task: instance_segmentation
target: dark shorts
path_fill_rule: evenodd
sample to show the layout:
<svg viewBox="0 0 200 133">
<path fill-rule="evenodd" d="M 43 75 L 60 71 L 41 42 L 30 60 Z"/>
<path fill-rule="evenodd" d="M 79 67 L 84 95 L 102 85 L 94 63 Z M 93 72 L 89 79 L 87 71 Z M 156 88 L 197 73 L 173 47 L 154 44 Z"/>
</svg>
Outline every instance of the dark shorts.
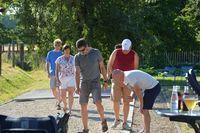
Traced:
<svg viewBox="0 0 200 133">
<path fill-rule="evenodd" d="M 152 109 L 154 103 L 156 98 L 160 92 L 161 88 L 160 84 L 158 83 L 156 86 L 151 89 L 148 89 L 144 91 L 143 102 L 143 109 L 149 109 L 147 110 Z"/>
<path fill-rule="evenodd" d="M 93 80 L 91 81 L 82 81 L 80 85 L 81 86 L 80 89 L 80 93 L 79 102 L 80 104 L 84 104 L 88 103 L 89 99 L 90 92 L 92 94 L 93 102 L 96 103 L 97 101 L 101 101 L 101 89 L 100 80 Z"/>
</svg>

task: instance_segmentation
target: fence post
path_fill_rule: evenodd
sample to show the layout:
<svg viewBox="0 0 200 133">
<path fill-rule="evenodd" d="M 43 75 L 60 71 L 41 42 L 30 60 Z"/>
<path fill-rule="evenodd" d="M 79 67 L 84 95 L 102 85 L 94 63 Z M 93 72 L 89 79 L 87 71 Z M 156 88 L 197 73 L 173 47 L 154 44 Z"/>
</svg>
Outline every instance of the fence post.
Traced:
<svg viewBox="0 0 200 133">
<path fill-rule="evenodd" d="M 24 44 L 22 43 L 20 43 L 20 63 L 22 68 L 24 69 Z"/>
<path fill-rule="evenodd" d="M 12 67 L 15 67 L 15 45 L 12 41 Z"/>
<path fill-rule="evenodd" d="M 0 77 L 2 73 L 2 45 L 0 43 Z"/>
<path fill-rule="evenodd" d="M 2 53 L 5 52 L 5 48 L 3 44 L 2 47 Z"/>
<path fill-rule="evenodd" d="M 11 58 L 11 44 L 9 44 L 8 47 L 8 54 L 7 57 L 9 61 Z"/>
</svg>

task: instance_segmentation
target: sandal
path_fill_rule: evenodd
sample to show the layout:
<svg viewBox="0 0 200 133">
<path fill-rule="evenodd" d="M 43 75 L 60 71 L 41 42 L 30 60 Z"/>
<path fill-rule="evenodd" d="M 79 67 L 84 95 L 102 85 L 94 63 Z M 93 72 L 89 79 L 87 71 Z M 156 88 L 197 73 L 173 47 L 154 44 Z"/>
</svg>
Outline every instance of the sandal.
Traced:
<svg viewBox="0 0 200 133">
<path fill-rule="evenodd" d="M 63 108 L 64 113 L 67 113 L 67 108 Z"/>
</svg>

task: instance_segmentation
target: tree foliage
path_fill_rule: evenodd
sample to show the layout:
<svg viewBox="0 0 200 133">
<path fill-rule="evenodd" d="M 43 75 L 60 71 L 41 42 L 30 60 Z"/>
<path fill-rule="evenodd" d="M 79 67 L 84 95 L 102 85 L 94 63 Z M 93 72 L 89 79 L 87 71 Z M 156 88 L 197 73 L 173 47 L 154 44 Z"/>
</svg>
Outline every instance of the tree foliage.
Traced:
<svg viewBox="0 0 200 133">
<path fill-rule="evenodd" d="M 145 57 L 146 63 L 145 61 L 146 66 L 150 66 L 161 67 L 163 63 L 159 63 L 166 59 L 161 55 L 167 51 L 177 51 L 200 50 L 200 4 L 199 0 L 140 0 L 130 0 L 128 1 L 122 0 L 65 0 L 67 1 L 60 0 L 16 0 L 9 5 L 16 10 L 15 17 L 18 23 L 17 29 L 16 30 L 18 39 L 32 46 L 37 44 L 39 48 L 39 54 L 44 56 L 52 47 L 52 43 L 55 38 L 61 38 L 65 42 L 71 45 L 75 54 L 75 41 L 81 37 L 87 38 L 91 46 L 98 48 L 102 51 L 104 57 L 106 61 L 113 50 L 116 43 L 120 43 L 125 38 L 129 38 L 133 41 L 133 46 L 136 50 L 141 58 Z M 157 57 L 156 60 L 152 60 L 152 57 Z"/>
</svg>

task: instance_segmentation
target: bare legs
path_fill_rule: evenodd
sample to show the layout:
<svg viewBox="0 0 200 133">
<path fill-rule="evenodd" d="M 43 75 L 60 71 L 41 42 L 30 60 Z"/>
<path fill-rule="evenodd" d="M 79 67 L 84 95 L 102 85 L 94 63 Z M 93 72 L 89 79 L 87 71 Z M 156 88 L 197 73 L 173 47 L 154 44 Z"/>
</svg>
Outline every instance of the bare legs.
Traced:
<svg viewBox="0 0 200 133">
<path fill-rule="evenodd" d="M 120 106 L 118 101 L 113 101 L 113 107 L 116 121 L 117 120 L 121 119 L 119 117 Z M 123 122 L 126 123 L 127 122 L 127 118 L 129 113 L 129 102 L 125 102 L 124 100 L 123 105 L 123 111 L 124 115 Z"/>
<path fill-rule="evenodd" d="M 75 88 L 69 88 L 68 91 L 68 96 L 69 110 L 70 114 L 71 113 L 74 100 L 73 94 L 74 95 Z"/>
<path fill-rule="evenodd" d="M 119 117 L 120 106 L 119 102 L 115 101 L 113 101 L 113 106 L 115 118 L 117 120 L 121 119 Z"/>
<path fill-rule="evenodd" d="M 83 126 L 84 126 L 84 130 L 87 130 L 88 128 L 88 109 L 87 108 L 88 104 L 86 102 L 85 104 L 81 104 L 81 115 Z M 104 109 L 102 104 L 101 101 L 97 101 L 95 104 L 97 108 L 97 110 L 99 114 L 101 121 L 104 121 L 105 120 L 104 113 Z"/>
<path fill-rule="evenodd" d="M 150 124 L 151 120 L 149 112 L 149 110 L 144 109 L 143 114 L 141 115 L 143 115 L 144 129 L 144 133 L 150 133 Z"/>
<path fill-rule="evenodd" d="M 55 98 L 56 99 L 60 102 L 61 101 L 60 96 L 60 90 L 58 88 L 55 88 L 51 89 L 52 93 Z"/>
<path fill-rule="evenodd" d="M 81 104 L 81 116 L 84 129 L 84 130 L 88 130 L 88 114 L 87 105 L 89 104 Z"/>
<path fill-rule="evenodd" d="M 73 97 L 75 89 L 76 88 L 71 87 L 66 89 L 61 89 L 61 98 L 64 105 L 63 109 L 66 113 L 67 107 L 67 103 L 66 94 L 68 91 L 68 99 L 69 107 L 69 111 L 71 114 L 74 99 Z"/>
</svg>

